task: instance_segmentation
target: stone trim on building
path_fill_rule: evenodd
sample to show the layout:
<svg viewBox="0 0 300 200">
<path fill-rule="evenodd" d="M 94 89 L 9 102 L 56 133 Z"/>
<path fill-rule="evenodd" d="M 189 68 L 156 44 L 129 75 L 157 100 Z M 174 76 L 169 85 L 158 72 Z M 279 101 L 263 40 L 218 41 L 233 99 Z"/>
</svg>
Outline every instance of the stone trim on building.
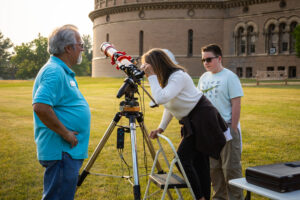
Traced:
<svg viewBox="0 0 300 200">
<path fill-rule="evenodd" d="M 142 2 L 143 3 L 138 2 L 127 4 L 125 3 L 121 5 L 115 5 L 110 7 L 106 7 L 102 8 L 98 6 L 99 2 L 95 1 L 95 10 L 89 14 L 90 19 L 93 21 L 95 18 L 100 17 L 105 15 L 121 13 L 125 12 L 129 12 L 145 10 L 151 10 L 174 9 L 223 9 L 237 7 L 243 7 L 255 4 L 265 3 L 279 1 L 281 0 L 247 0 L 243 1 L 237 0 L 232 0 L 215 2 L 209 1 L 172 1 L 150 2 L 146 2 L 148 3 Z"/>
</svg>

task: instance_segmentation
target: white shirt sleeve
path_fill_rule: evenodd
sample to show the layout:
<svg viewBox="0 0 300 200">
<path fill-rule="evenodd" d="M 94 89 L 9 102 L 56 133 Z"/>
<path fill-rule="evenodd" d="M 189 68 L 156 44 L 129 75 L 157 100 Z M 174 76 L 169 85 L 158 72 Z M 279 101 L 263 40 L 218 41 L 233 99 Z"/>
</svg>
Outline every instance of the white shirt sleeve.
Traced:
<svg viewBox="0 0 300 200">
<path fill-rule="evenodd" d="M 170 75 L 167 85 L 163 88 L 161 88 L 156 75 L 152 75 L 148 77 L 149 83 L 151 87 L 152 94 L 155 100 L 158 104 L 164 104 L 168 102 L 172 99 L 178 95 L 183 88 L 185 83 L 184 78 L 181 74 L 177 74 L 175 71 L 174 73 Z"/>
<path fill-rule="evenodd" d="M 159 126 L 158 128 L 160 128 L 164 130 L 166 129 L 171 120 L 172 120 L 173 116 L 167 109 L 164 109 L 163 115 Z"/>
</svg>

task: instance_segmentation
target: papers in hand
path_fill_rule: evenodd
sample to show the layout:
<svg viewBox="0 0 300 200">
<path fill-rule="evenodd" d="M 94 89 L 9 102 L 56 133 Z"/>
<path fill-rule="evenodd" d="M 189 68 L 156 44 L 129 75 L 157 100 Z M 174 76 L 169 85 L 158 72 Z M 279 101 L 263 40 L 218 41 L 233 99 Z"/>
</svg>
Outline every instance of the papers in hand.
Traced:
<svg viewBox="0 0 300 200">
<path fill-rule="evenodd" d="M 224 133 L 224 135 L 226 139 L 226 141 L 228 141 L 232 140 L 232 137 L 230 132 L 230 128 L 228 128 Z"/>
</svg>

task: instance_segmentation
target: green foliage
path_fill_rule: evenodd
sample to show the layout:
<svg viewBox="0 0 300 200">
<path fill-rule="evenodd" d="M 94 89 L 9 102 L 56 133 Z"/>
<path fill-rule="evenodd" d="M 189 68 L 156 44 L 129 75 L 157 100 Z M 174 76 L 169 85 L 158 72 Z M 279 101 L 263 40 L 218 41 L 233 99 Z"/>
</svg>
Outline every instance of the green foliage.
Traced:
<svg viewBox="0 0 300 200">
<path fill-rule="evenodd" d="M 92 48 L 91 39 L 90 35 L 83 35 L 82 38 L 84 42 L 84 53 L 86 56 L 88 61 L 92 61 Z"/>
<path fill-rule="evenodd" d="M 11 54 L 8 50 L 13 46 L 13 45 L 10 40 L 9 38 L 4 38 L 4 36 L 0 31 L 0 65 L 4 62 L 8 62 L 9 58 Z"/>
<path fill-rule="evenodd" d="M 297 57 L 300 57 L 300 25 L 298 25 L 295 29 L 293 33 L 293 35 L 295 39 L 295 49 Z"/>
<path fill-rule="evenodd" d="M 9 62 L 9 61 L 11 54 L 9 51 L 10 48 L 14 46 L 13 45 L 10 40 L 9 38 L 4 38 L 4 36 L 0 31 L 0 77 L 3 78 L 12 78 L 11 76 L 11 72 L 13 68 L 12 67 Z"/>
<path fill-rule="evenodd" d="M 37 74 L 40 68 L 46 63 L 49 58 L 50 55 L 47 51 L 48 42 L 46 37 L 44 37 L 39 34 L 37 39 L 35 39 L 31 42 L 27 43 L 21 43 L 23 44 L 14 48 L 16 55 L 11 58 L 11 60 L 12 64 L 16 66 L 17 68 L 16 78 L 21 79 L 27 79 L 34 78 Z"/>
<path fill-rule="evenodd" d="M 12 66 L 15 66 L 16 78 L 21 79 L 27 79 L 34 78 L 37 74 L 41 67 L 46 63 L 50 56 L 47 50 L 48 46 L 48 42 L 47 38 L 42 36 L 39 34 L 37 39 L 35 39 L 31 42 L 27 43 L 21 43 L 23 44 L 14 48 L 16 54 L 11 59 Z M 88 35 L 83 35 L 84 47 L 84 51 L 82 55 L 82 64 L 73 66 L 72 69 L 76 74 L 78 76 L 91 76 L 91 65 L 92 55 L 91 46 L 92 48 L 91 41 L 91 37 Z"/>
</svg>

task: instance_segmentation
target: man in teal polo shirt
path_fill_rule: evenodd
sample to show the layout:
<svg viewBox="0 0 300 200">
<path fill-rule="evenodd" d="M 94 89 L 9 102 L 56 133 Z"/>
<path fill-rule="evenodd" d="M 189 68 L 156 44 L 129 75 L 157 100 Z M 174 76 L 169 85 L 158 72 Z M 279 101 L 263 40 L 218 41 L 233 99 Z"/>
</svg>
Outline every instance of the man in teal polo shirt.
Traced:
<svg viewBox="0 0 300 200">
<path fill-rule="evenodd" d="M 81 37 L 76 27 L 72 25 L 65 25 L 54 30 L 48 39 L 48 50 L 51 56 L 47 63 L 41 68 L 35 80 L 33 91 L 34 131 L 35 141 L 37 145 L 37 155 L 41 165 L 45 167 L 43 199 L 59 199 L 63 200 L 74 199 L 79 171 L 84 159 L 88 157 L 88 146 L 90 131 L 90 120 L 91 116 L 89 106 L 78 88 L 78 85 L 71 67 L 81 62 L 81 54 L 84 49 Z"/>
</svg>

